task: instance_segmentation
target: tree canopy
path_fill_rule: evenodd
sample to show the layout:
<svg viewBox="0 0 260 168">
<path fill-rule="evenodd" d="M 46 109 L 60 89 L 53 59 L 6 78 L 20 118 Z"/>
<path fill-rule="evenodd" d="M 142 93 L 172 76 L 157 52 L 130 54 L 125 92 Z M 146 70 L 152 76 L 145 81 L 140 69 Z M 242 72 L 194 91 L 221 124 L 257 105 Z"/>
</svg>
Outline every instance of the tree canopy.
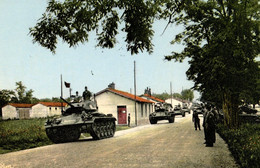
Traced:
<svg viewBox="0 0 260 168">
<path fill-rule="evenodd" d="M 189 80 L 195 81 L 194 88 L 202 93 L 205 98 L 210 98 L 221 103 L 225 114 L 225 124 L 230 127 L 238 127 L 238 114 L 237 109 L 241 98 L 241 94 L 257 86 L 256 84 L 259 77 L 259 67 L 254 59 L 259 55 L 260 46 L 259 41 L 259 5 L 258 0 L 152 0 L 65 0 L 61 2 L 57 0 L 50 0 L 46 11 L 40 19 L 36 26 L 30 29 L 30 34 L 34 41 L 54 52 L 59 38 L 66 42 L 71 46 L 75 46 L 88 41 L 89 32 L 95 31 L 97 36 L 97 46 L 109 48 L 113 48 L 116 42 L 116 36 L 119 32 L 119 24 L 124 24 L 122 31 L 126 32 L 126 38 L 127 48 L 132 54 L 136 54 L 145 50 L 150 54 L 153 50 L 153 45 L 151 41 L 154 33 L 152 26 L 155 19 L 167 19 L 169 24 L 180 24 L 184 26 L 184 30 L 173 39 L 172 44 L 181 43 L 185 46 L 182 52 L 173 51 L 170 55 L 164 57 L 168 60 L 182 61 L 188 57 L 190 67 L 186 73 Z"/>
</svg>

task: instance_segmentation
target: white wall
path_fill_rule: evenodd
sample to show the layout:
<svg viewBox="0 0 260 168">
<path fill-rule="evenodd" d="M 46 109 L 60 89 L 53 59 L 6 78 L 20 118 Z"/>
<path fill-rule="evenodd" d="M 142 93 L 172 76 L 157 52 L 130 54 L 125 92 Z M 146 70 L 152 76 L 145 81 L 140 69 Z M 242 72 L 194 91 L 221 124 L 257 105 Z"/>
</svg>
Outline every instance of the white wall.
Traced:
<svg viewBox="0 0 260 168">
<path fill-rule="evenodd" d="M 17 112 L 16 107 L 9 105 L 7 105 L 3 107 L 2 110 L 2 118 L 5 119 L 14 119 L 14 118 L 18 119 L 19 117 Z"/>
<path fill-rule="evenodd" d="M 98 104 L 99 112 L 106 114 L 111 114 L 116 118 L 118 119 L 117 108 L 117 106 L 126 106 L 127 113 L 127 117 L 130 112 L 131 119 L 130 122 L 131 126 L 134 126 L 135 124 L 135 101 L 132 100 L 115 94 L 111 92 L 105 92 L 101 94 L 96 96 L 97 104 Z M 141 116 L 141 103 L 136 102 L 137 109 L 137 113 L 138 125 L 141 125 L 145 123 L 149 123 L 149 113 L 153 112 L 152 111 L 152 104 L 150 104 L 150 106 L 147 105 L 147 113 L 145 113 L 145 106 L 144 109 L 143 116 Z M 149 104 L 150 103 L 146 103 L 144 104 Z M 115 123 L 118 124 L 118 122 Z M 148 118 L 148 122 L 147 120 Z"/>
<path fill-rule="evenodd" d="M 30 116 L 32 118 L 36 118 L 47 117 L 48 115 L 48 107 L 45 106 L 41 104 L 37 104 L 33 106 L 32 107 L 32 108 Z"/>
<path fill-rule="evenodd" d="M 166 99 L 165 101 L 166 103 L 170 103 L 170 105 L 172 101 L 172 104 L 173 108 L 178 105 L 180 104 L 182 108 L 182 102 L 173 98 L 174 99 L 169 98 L 171 99 Z"/>
</svg>

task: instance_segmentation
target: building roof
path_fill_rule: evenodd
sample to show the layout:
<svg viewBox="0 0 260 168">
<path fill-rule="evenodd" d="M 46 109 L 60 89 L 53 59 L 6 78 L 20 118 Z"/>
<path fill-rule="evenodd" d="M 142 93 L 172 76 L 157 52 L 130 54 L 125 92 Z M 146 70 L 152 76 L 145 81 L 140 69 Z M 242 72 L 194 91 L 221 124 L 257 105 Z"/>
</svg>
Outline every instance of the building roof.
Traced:
<svg viewBox="0 0 260 168">
<path fill-rule="evenodd" d="M 10 105 L 17 108 L 30 108 L 35 104 L 31 104 L 17 103 L 10 103 L 6 105 Z"/>
<path fill-rule="evenodd" d="M 105 92 L 110 92 L 118 95 L 129 99 L 138 101 L 139 102 L 149 103 L 153 103 L 153 102 L 146 99 L 142 98 L 138 96 L 136 96 L 130 93 L 114 89 L 110 88 L 106 88 L 108 89 L 105 89 L 97 93 L 96 95 L 99 95 Z"/>
<path fill-rule="evenodd" d="M 37 103 L 40 104 L 50 107 L 61 107 L 62 104 L 64 108 L 66 105 L 67 107 L 67 103 L 55 102 L 41 102 Z"/>
<path fill-rule="evenodd" d="M 165 101 L 161 99 L 155 97 L 148 94 L 143 94 L 145 95 L 141 95 L 143 96 L 153 100 L 154 101 L 160 102 L 164 103 Z"/>
</svg>

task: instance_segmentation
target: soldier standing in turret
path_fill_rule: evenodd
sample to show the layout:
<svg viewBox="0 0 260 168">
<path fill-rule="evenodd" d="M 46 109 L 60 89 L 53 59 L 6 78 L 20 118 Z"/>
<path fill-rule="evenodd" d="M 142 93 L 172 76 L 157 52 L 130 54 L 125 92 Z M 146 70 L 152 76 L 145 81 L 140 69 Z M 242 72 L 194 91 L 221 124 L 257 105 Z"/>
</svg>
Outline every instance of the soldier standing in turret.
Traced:
<svg viewBox="0 0 260 168">
<path fill-rule="evenodd" d="M 90 100 L 90 98 L 92 95 L 90 91 L 88 89 L 86 85 L 85 87 L 85 91 L 84 91 L 82 96 L 84 100 Z"/>
</svg>

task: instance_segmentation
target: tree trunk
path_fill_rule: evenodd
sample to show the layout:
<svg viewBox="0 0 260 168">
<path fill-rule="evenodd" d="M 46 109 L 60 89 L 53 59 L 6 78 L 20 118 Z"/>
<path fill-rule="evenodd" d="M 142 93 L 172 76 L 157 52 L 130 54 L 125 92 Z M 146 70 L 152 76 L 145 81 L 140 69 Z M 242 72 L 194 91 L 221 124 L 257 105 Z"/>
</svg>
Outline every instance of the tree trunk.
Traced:
<svg viewBox="0 0 260 168">
<path fill-rule="evenodd" d="M 229 92 L 225 92 L 223 96 L 223 104 L 224 120 L 224 124 L 229 128 L 235 128 L 235 129 L 239 127 L 238 109 L 238 96 Z"/>
</svg>

